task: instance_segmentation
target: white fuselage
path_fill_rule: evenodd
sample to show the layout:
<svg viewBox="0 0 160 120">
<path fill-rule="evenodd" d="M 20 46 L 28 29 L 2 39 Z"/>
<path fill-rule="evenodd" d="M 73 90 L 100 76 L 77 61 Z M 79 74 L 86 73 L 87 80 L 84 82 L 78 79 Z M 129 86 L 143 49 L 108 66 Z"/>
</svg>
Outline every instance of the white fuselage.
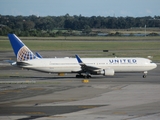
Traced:
<svg viewBox="0 0 160 120">
<path fill-rule="evenodd" d="M 142 72 L 151 70 L 157 67 L 157 65 L 150 60 L 149 59 L 141 58 L 82 58 L 83 62 L 88 66 L 93 66 L 102 69 L 112 68 L 114 71 L 115 72 Z M 37 71 L 53 73 L 67 73 L 76 72 L 81 70 L 81 67 L 77 61 L 77 59 L 75 58 L 44 58 L 40 59 L 36 59 L 25 61 L 22 62 L 27 63 L 29 64 L 20 67 L 22 67 L 28 69 L 37 70 Z"/>
</svg>

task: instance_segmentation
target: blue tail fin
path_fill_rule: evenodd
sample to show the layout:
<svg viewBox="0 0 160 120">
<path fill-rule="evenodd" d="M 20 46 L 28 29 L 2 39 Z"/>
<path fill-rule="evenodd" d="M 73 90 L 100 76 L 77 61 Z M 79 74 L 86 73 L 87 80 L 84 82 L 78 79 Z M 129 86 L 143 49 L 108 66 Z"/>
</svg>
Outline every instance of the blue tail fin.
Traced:
<svg viewBox="0 0 160 120">
<path fill-rule="evenodd" d="M 33 59 L 38 59 L 38 57 L 34 55 L 32 51 L 14 34 L 8 34 L 9 39 L 12 46 L 14 52 L 17 58 L 17 61 L 20 62 L 21 61 L 25 61 Z"/>
</svg>

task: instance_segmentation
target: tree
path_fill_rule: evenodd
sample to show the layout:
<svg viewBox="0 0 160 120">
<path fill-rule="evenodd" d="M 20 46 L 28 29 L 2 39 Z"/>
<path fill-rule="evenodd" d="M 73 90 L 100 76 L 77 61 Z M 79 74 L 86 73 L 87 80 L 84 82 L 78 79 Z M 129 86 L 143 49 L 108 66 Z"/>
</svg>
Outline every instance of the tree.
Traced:
<svg viewBox="0 0 160 120">
<path fill-rule="evenodd" d="M 26 30 L 30 30 L 34 28 L 35 24 L 31 21 L 24 21 L 23 26 L 25 31 Z"/>
<path fill-rule="evenodd" d="M 156 16 L 152 17 L 151 16 L 141 17 L 135 17 L 137 18 L 131 17 L 109 17 L 111 16 L 105 17 L 98 16 L 86 17 L 81 15 L 77 16 L 78 15 L 71 16 L 67 14 L 63 16 L 51 16 L 41 17 L 33 15 L 29 16 L 14 16 L 4 15 L 0 15 L 0 33 L 1 35 L 5 35 L 9 32 L 14 32 L 17 34 L 21 35 L 42 36 L 55 36 L 55 32 L 53 35 L 53 30 L 56 29 L 60 30 L 61 29 L 74 30 L 78 30 L 82 31 L 87 34 L 91 31 L 91 29 L 95 28 L 120 29 L 127 29 L 133 27 L 143 27 L 147 24 L 147 27 L 160 27 L 160 21 L 159 23 L 160 16 Z M 56 33 L 59 35 L 64 35 L 63 33 Z M 67 34 L 72 34 L 70 31 L 69 33 L 65 33 L 65 36 Z M 5 26 L 7 28 L 2 28 Z M 111 34 L 109 35 L 113 35 L 115 34 Z"/>
<path fill-rule="evenodd" d="M 90 26 L 86 25 L 84 28 L 83 33 L 89 34 L 91 31 L 91 30 Z"/>
</svg>

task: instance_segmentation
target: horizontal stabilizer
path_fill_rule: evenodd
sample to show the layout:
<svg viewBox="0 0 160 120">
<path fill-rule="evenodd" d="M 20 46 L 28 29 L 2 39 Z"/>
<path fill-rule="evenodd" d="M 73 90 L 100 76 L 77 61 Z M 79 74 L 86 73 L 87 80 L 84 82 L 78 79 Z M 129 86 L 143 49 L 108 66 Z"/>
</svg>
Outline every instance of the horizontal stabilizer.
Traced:
<svg viewBox="0 0 160 120">
<path fill-rule="evenodd" d="M 4 62 L 9 63 L 11 64 L 15 62 L 16 61 L 10 60 L 4 60 Z"/>
<path fill-rule="evenodd" d="M 38 58 L 44 58 L 37 52 L 35 53 Z"/>
</svg>

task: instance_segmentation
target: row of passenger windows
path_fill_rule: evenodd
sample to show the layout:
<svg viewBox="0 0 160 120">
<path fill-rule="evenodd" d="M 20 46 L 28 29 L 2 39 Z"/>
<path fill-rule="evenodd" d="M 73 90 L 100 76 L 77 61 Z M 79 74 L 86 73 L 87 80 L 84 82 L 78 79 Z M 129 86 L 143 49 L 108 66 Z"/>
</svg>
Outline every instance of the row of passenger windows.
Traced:
<svg viewBox="0 0 160 120">
<path fill-rule="evenodd" d="M 77 65 L 79 63 L 50 63 L 50 65 Z M 87 65 L 104 65 L 108 63 L 106 63 L 84 63 Z"/>
</svg>

